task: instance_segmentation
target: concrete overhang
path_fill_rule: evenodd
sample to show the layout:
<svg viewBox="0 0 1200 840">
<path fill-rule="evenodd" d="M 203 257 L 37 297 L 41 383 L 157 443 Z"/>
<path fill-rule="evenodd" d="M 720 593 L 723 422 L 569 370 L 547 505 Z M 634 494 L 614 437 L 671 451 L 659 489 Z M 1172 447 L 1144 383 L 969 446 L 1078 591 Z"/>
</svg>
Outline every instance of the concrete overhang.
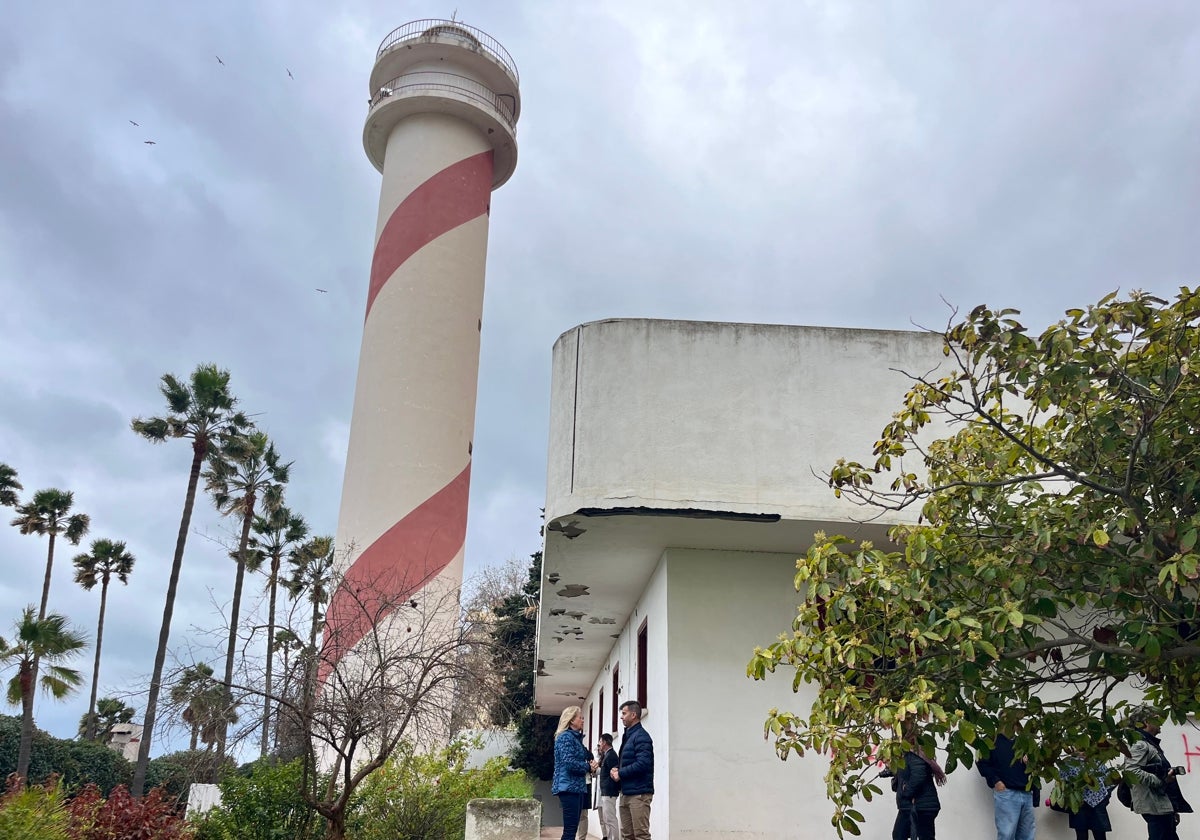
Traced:
<svg viewBox="0 0 1200 840">
<path fill-rule="evenodd" d="M 677 508 L 610 508 L 585 508 L 549 521 L 546 527 L 537 638 L 538 671 L 535 682 L 535 708 L 542 714 L 556 714 L 585 697 L 632 613 L 664 551 L 670 548 L 805 554 L 817 530 L 885 543 L 890 523 L 783 519 L 777 514 Z M 791 585 L 785 578 L 779 586 Z"/>
</svg>

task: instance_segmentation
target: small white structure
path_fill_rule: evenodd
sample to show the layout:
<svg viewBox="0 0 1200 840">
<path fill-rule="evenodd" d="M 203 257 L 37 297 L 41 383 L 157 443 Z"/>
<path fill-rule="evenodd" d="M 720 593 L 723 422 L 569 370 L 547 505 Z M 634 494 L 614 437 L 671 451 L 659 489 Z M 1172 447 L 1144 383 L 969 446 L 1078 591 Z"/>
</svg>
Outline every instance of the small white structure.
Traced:
<svg viewBox="0 0 1200 840">
<path fill-rule="evenodd" d="M 126 759 L 130 761 L 136 761 L 139 749 L 143 726 L 135 723 L 117 723 L 112 726 L 109 732 L 108 746 L 119 753 Z"/>
<path fill-rule="evenodd" d="M 651 829 L 656 840 L 687 838 L 827 838 L 833 835 L 820 755 L 780 762 L 762 734 L 770 707 L 804 711 L 813 699 L 807 690 L 793 695 L 789 673 L 756 683 L 745 675 L 754 647 L 768 643 L 790 627 L 798 599 L 792 585 L 796 562 L 817 530 L 882 540 L 893 516 L 854 521 L 874 513 L 835 498 L 820 475 L 841 456 L 869 464 L 872 445 L 911 383 L 900 371 L 925 374 L 945 364 L 940 337 L 913 332 L 643 320 L 615 320 L 585 324 L 562 335 L 554 346 L 542 593 L 539 616 L 536 700 L 539 713 L 556 714 L 569 705 L 583 706 L 589 747 L 603 731 L 619 736 L 618 703 L 635 698 L 647 708 L 642 722 L 655 741 L 656 774 Z M 955 772 L 943 792 L 939 832 L 966 840 L 994 838 L 990 792 L 973 769 Z M 888 837 L 895 814 L 894 800 L 886 796 L 860 808 L 867 817 L 865 837 Z M 1065 817 L 1042 807 L 1038 817 L 1040 838 L 1070 838 Z M 1140 819 L 1114 802 L 1110 810 L 1118 836 L 1144 834 Z M 1169 758 L 1192 761 L 1177 729 L 1164 733 Z"/>
</svg>

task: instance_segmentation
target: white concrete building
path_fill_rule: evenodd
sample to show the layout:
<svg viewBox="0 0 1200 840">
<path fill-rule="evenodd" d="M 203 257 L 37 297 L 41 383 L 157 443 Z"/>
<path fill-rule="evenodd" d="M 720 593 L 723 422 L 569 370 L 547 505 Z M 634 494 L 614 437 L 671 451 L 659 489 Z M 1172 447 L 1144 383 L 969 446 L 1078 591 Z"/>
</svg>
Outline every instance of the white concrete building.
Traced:
<svg viewBox="0 0 1200 840">
<path fill-rule="evenodd" d="M 796 562 L 818 530 L 880 539 L 894 518 L 857 523 L 867 512 L 835 498 L 820 476 L 841 456 L 869 463 L 872 445 L 910 384 L 899 371 L 926 373 L 944 363 L 939 337 L 912 332 L 616 319 L 582 325 L 560 336 L 553 350 L 551 414 L 536 702 L 540 713 L 556 714 L 570 704 L 583 706 L 589 746 L 602 731 L 620 735 L 616 709 L 621 701 L 637 698 L 647 709 L 642 723 L 654 739 L 656 764 L 652 833 L 655 838 L 827 838 L 833 836 L 820 756 L 780 762 L 762 733 L 769 708 L 808 709 L 811 693 L 792 694 L 789 673 L 756 683 L 745 675 L 753 650 L 789 628 L 799 598 L 791 587 Z M 960 769 L 943 790 L 939 833 L 965 840 L 994 838 L 990 793 L 974 769 Z M 888 838 L 896 811 L 892 797 L 864 804 L 866 838 Z M 1145 836 L 1142 821 L 1114 801 L 1110 809 L 1117 837 Z M 1064 815 L 1039 808 L 1040 837 L 1071 838 Z M 1169 758 L 1187 763 L 1178 730 L 1165 730 Z M 558 817 L 557 803 L 547 802 L 547 822 Z"/>
</svg>

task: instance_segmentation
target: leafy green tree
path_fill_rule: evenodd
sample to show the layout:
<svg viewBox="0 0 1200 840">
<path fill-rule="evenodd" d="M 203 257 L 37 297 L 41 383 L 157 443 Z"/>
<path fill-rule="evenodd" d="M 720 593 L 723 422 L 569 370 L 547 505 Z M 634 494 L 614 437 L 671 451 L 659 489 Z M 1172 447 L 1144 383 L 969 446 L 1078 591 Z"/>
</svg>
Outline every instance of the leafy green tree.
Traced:
<svg viewBox="0 0 1200 840">
<path fill-rule="evenodd" d="M 236 409 L 237 400 L 229 390 L 230 373 L 211 364 L 202 364 L 195 369 L 186 383 L 169 374 L 162 376 L 160 391 L 166 400 L 168 411 L 165 416 L 133 419 L 131 426 L 134 432 L 153 443 L 161 443 L 175 438 L 191 441 L 192 457 L 184 503 L 174 553 L 149 691 L 143 732 L 131 790 L 134 796 L 141 796 L 144 789 L 176 595 L 201 469 L 212 449 L 225 437 L 245 433 L 251 425 L 247 417 Z"/>
<path fill-rule="evenodd" d="M 255 516 L 253 527 L 254 535 L 251 539 L 246 565 L 253 571 L 265 571 L 267 577 L 268 609 L 267 638 L 268 642 L 266 659 L 260 756 L 265 756 L 269 750 L 273 683 L 273 667 L 277 641 L 276 636 L 277 600 L 282 562 L 285 555 L 308 536 L 309 528 L 304 518 L 281 505 L 263 515 Z"/>
<path fill-rule="evenodd" d="M 86 646 L 86 638 L 70 628 L 64 615 L 52 614 L 38 619 L 32 604 L 25 610 L 14 628 L 16 632 L 12 643 L 0 637 L 0 667 L 16 664 L 16 674 L 10 679 L 7 689 L 8 703 L 22 706 L 22 725 L 16 773 L 23 778 L 27 777 L 34 729 L 34 697 L 39 683 L 44 691 L 56 699 L 61 699 L 72 693 L 82 682 L 79 672 L 64 665 Z M 39 665 L 44 659 L 45 670 L 39 678 Z"/>
<path fill-rule="evenodd" d="M 17 516 L 11 522 L 23 534 L 34 534 L 48 537 L 47 559 L 38 618 L 45 619 L 48 602 L 56 539 L 60 534 L 73 545 L 77 545 L 89 529 L 90 519 L 86 514 L 70 514 L 74 502 L 73 493 L 53 488 L 36 491 L 30 501 L 16 507 Z"/>
<path fill-rule="evenodd" d="M 52 778 L 61 778 L 66 788 L 73 791 L 89 783 L 96 783 L 105 794 L 118 785 L 128 785 L 132 772 L 132 764 L 116 751 L 100 743 L 71 739 L 55 738 L 35 726 L 28 771 L 25 781 L 30 784 L 39 784 Z M 22 724 L 21 716 L 0 715 L 0 779 L 14 774 L 17 766 Z"/>
<path fill-rule="evenodd" d="M 216 507 L 223 515 L 239 517 L 241 529 L 238 547 L 234 557 L 236 565 L 235 585 L 231 605 L 223 684 L 230 705 L 234 704 L 232 688 L 240 610 L 251 530 L 257 510 L 268 515 L 283 504 L 283 487 L 287 483 L 291 464 L 282 463 L 274 446 L 265 433 L 255 430 L 229 438 L 210 454 L 207 468 L 203 476 Z M 228 731 L 223 724 L 218 730 L 217 747 L 218 757 L 225 756 Z"/>
<path fill-rule="evenodd" d="M 17 470 L 6 464 L 0 462 L 0 506 L 14 507 L 19 503 L 17 492 L 24 489 L 17 479 Z"/>
<path fill-rule="evenodd" d="M 107 539 L 93 540 L 90 552 L 77 555 L 72 562 L 75 568 L 74 580 L 87 591 L 91 591 L 99 582 L 101 591 L 89 709 L 85 719 L 95 721 L 102 644 L 108 587 L 113 576 L 123 584 L 127 583 L 136 558 L 126 550 L 126 543 Z M 97 732 L 94 728 L 83 735 L 86 740 L 95 740 Z"/>
<path fill-rule="evenodd" d="M 84 740 L 95 741 L 107 744 L 110 740 L 111 729 L 115 725 L 132 721 L 137 710 L 116 698 L 106 697 L 94 702 L 94 710 L 81 716 L 77 735 Z"/>
<path fill-rule="evenodd" d="M 541 577 L 542 552 L 532 554 L 527 580 L 521 592 L 510 595 L 494 610 L 496 618 L 491 628 L 493 668 L 504 675 L 503 691 L 493 703 L 492 718 L 498 727 L 516 723 L 517 739 L 512 756 L 512 767 L 525 770 L 541 779 L 549 779 L 553 771 L 553 733 L 558 721 L 554 718 L 534 712 L 534 680 L 536 669 L 536 619 Z"/>
<path fill-rule="evenodd" d="M 1179 720 L 1200 711 L 1200 621 L 1197 580 L 1200 576 L 1200 380 L 1193 365 L 1200 353 L 1200 294 L 1185 288 L 1170 302 L 1137 291 L 1121 300 L 1113 293 L 1031 337 L 1010 310 L 976 309 L 942 334 L 948 368 L 912 378 L 902 405 L 875 445 L 873 464 L 839 461 L 828 476 L 834 492 L 881 511 L 910 510 L 909 524 L 892 528 L 886 545 L 820 533 L 797 566 L 798 612 L 792 628 L 756 652 L 748 672 L 759 679 L 780 667 L 794 672 L 794 684 L 811 683 L 817 693 L 807 716 L 773 709 L 766 723 L 780 755 L 818 751 L 831 755 L 827 783 L 838 829 L 858 833 L 854 799 L 878 794 L 871 755 L 893 762 L 903 752 L 899 732 L 905 721 L 918 720 L 930 747 L 940 738 L 949 752 L 947 769 L 973 760 L 973 749 L 990 749 L 998 732 L 1024 720 L 1016 745 L 1043 779 L 1056 778 L 1058 757 L 1078 746 L 1099 760 L 1115 756 L 1124 704 L 1111 699 L 1114 688 L 1128 683 Z"/>
</svg>

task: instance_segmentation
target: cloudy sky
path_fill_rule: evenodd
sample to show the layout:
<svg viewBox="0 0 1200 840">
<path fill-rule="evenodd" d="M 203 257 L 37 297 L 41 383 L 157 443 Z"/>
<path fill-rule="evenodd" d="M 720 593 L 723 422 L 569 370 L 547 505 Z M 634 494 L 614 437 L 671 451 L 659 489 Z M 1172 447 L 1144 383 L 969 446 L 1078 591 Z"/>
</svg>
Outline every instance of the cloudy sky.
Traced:
<svg viewBox="0 0 1200 840">
<path fill-rule="evenodd" d="M 892 328 L 944 325 L 948 302 L 964 309 L 981 302 L 1018 307 L 1036 327 L 1115 288 L 1166 292 L 1198 280 L 1200 241 L 1200 7 L 1191 2 L 925 3 L 534 2 L 458 0 L 457 16 L 498 38 L 520 65 L 523 101 L 518 171 L 493 200 L 467 559 L 468 573 L 535 551 L 544 486 L 550 348 L 558 334 L 585 320 L 623 316 Z M 190 453 L 185 443 L 151 447 L 129 432 L 129 418 L 162 411 L 158 377 L 210 361 L 232 370 L 234 390 L 295 466 L 288 500 L 322 533 L 335 529 L 380 182 L 360 147 L 369 73 L 379 40 L 409 19 L 450 16 L 455 6 L 425 2 L 16 2 L 0 15 L 0 460 L 17 468 L 26 488 L 71 488 L 95 535 L 126 540 L 139 561 L 129 586 L 112 592 L 101 691 L 136 691 L 149 674 Z M 171 646 L 181 661 L 209 657 L 232 586 L 232 566 L 220 544 L 230 527 L 201 501 L 187 555 Z M 0 622 L 39 597 L 46 543 L 5 526 L 0 531 Z M 71 583 L 69 546 L 57 561 L 51 605 L 92 633 L 99 599 Z M 40 703 L 38 725 L 60 736 L 73 736 L 87 692 L 63 704 Z"/>
</svg>

